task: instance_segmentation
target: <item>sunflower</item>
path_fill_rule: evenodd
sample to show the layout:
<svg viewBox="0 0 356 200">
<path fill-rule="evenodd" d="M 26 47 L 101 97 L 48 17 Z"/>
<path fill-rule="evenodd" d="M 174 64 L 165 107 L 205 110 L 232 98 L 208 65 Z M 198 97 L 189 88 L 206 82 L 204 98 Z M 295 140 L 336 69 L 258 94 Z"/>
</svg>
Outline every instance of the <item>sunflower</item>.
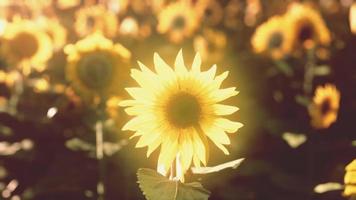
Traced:
<svg viewBox="0 0 356 200">
<path fill-rule="evenodd" d="M 354 34 L 356 34 L 356 2 L 355 2 L 351 5 L 349 13 L 349 21 L 351 32 Z"/>
<path fill-rule="evenodd" d="M 340 99 L 340 94 L 335 85 L 330 84 L 326 84 L 324 87 L 320 86 L 318 86 L 315 92 L 315 96 L 314 96 L 312 104 L 309 107 L 309 113 L 311 117 L 311 122 L 312 126 L 318 129 L 327 128 L 333 123 L 337 120 L 338 111 L 339 107 Z"/>
<path fill-rule="evenodd" d="M 189 37 L 193 35 L 197 28 L 198 28 L 200 19 L 194 8 L 186 2 L 180 1 L 182 2 L 176 2 L 169 5 L 160 12 L 158 18 L 158 22 L 157 29 L 159 33 L 163 34 L 167 34 L 170 40 L 175 43 L 180 43 L 184 39 Z"/>
<path fill-rule="evenodd" d="M 2 47 L 2 52 L 9 62 L 22 67 L 27 70 L 30 66 L 41 72 L 44 68 L 46 63 L 51 57 L 53 53 L 53 46 L 50 38 L 47 33 L 43 30 L 39 24 L 29 20 L 21 20 L 17 18 L 13 22 L 8 24 L 5 28 L 4 33 L 2 37 L 2 41 L 1 49 Z"/>
<path fill-rule="evenodd" d="M 67 31 L 63 25 L 61 24 L 57 18 L 42 18 L 39 20 L 43 28 L 50 37 L 52 41 L 54 48 L 57 50 L 61 48 L 66 44 L 67 36 Z"/>
<path fill-rule="evenodd" d="M 203 30 L 203 34 L 194 38 L 194 49 L 201 54 L 203 61 L 207 61 L 208 60 L 214 62 L 216 62 L 223 58 L 224 54 L 224 50 L 227 44 L 227 39 L 225 34 L 224 33 L 217 30 L 207 29 Z"/>
<path fill-rule="evenodd" d="M 67 63 L 66 74 L 67 78 L 72 84 L 75 89 L 84 97 L 101 97 L 105 99 L 117 94 L 124 78 L 124 74 L 129 67 L 129 62 L 131 54 L 126 48 L 119 44 L 113 44 L 113 42 L 104 37 L 101 33 L 97 32 L 79 41 L 75 44 L 70 44 L 66 46 L 64 50 L 67 55 Z"/>
<path fill-rule="evenodd" d="M 319 12 L 314 9 L 310 6 L 303 4 L 293 3 L 289 8 L 285 16 L 288 23 L 287 23 L 285 28 L 291 30 L 291 37 L 295 47 L 302 46 L 306 48 L 313 48 L 316 44 L 324 45 L 328 45 L 331 40 L 330 32 L 327 27 L 322 17 Z"/>
<path fill-rule="evenodd" d="M 81 37 L 85 36 L 97 31 L 102 31 L 106 37 L 110 38 L 115 36 L 118 28 L 118 21 L 116 16 L 114 12 L 108 10 L 102 5 L 95 5 L 93 6 L 83 7 L 77 11 L 75 17 L 74 28 L 77 34 Z"/>
<path fill-rule="evenodd" d="M 289 29 L 286 28 L 286 22 L 284 18 L 280 16 L 274 16 L 264 23 L 259 26 L 256 30 L 251 40 L 253 48 L 256 53 L 261 53 L 266 52 L 270 54 L 274 59 L 279 59 L 286 55 L 290 53 L 292 46 Z"/>
<path fill-rule="evenodd" d="M 204 9 L 202 14 L 205 22 L 210 25 L 216 25 L 220 23 L 221 22 L 224 15 L 224 11 L 220 3 L 216 0 L 211 0 L 209 1 L 208 1 Z"/>
<path fill-rule="evenodd" d="M 346 166 L 346 173 L 344 179 L 345 187 L 343 195 L 348 196 L 356 195 L 356 159 L 354 159 L 351 163 Z"/>
<path fill-rule="evenodd" d="M 69 9 L 79 6 L 81 2 L 81 0 L 55 0 L 56 6 L 60 9 L 62 10 Z"/>
<path fill-rule="evenodd" d="M 228 120 L 222 116 L 233 114 L 238 110 L 238 107 L 220 104 L 221 101 L 238 94 L 235 87 L 220 89 L 222 83 L 228 75 L 228 71 L 215 77 L 216 69 L 216 65 L 212 66 L 208 71 L 200 71 L 201 59 L 199 53 L 196 54 L 190 71 L 185 66 L 181 50 L 175 59 L 174 70 L 163 61 L 157 53 L 154 54 L 154 64 L 156 73 L 153 72 L 139 61 L 140 70 L 134 69 L 131 72 L 132 78 L 136 80 L 140 87 L 125 88 L 134 99 L 121 101 L 120 106 L 125 106 L 128 115 L 135 116 L 122 129 L 136 132 L 132 137 L 141 136 L 135 147 L 148 147 L 147 158 L 156 149 L 161 145 L 161 149 L 158 160 L 158 171 L 165 176 L 175 160 L 177 164 L 176 171 L 177 177 L 182 181 L 184 180 L 183 173 L 187 171 L 193 162 L 195 166 L 206 165 L 208 152 L 208 138 L 227 155 L 228 151 L 224 145 L 230 144 L 230 140 L 226 133 L 233 133 L 243 126 L 241 123 Z"/>
</svg>

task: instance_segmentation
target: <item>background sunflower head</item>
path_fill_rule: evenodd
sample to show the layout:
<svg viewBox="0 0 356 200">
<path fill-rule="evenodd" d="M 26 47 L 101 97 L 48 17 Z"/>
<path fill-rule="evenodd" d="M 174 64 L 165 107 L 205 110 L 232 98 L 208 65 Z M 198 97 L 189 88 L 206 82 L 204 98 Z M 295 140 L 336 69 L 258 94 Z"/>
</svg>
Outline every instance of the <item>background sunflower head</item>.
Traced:
<svg viewBox="0 0 356 200">
<path fill-rule="evenodd" d="M 291 50 L 293 44 L 290 36 L 291 34 L 290 30 L 286 26 L 286 21 L 284 17 L 280 16 L 275 16 L 270 18 L 267 22 L 265 22 L 258 27 L 257 28 L 251 40 L 252 46 L 256 53 L 269 53 L 274 59 L 279 59 L 289 54 Z"/>
<path fill-rule="evenodd" d="M 168 35 L 169 40 L 175 43 L 179 43 L 183 41 L 183 39 L 191 37 L 197 29 L 199 25 L 200 19 L 199 15 L 194 8 L 189 4 L 183 1 L 179 2 L 180 1 L 170 4 L 161 11 L 158 16 L 158 22 L 157 29 L 159 33 Z"/>
<path fill-rule="evenodd" d="M 318 86 L 316 89 L 314 97 L 312 103 L 309 107 L 309 112 L 311 119 L 311 123 L 314 128 L 320 129 L 327 128 L 333 123 L 337 120 L 338 113 L 340 101 L 340 93 L 335 86 L 336 85 L 329 84 L 324 85 L 326 86 Z"/>
<path fill-rule="evenodd" d="M 110 40 L 106 38 L 100 33 L 94 33 L 79 41 L 75 44 L 70 44 L 65 47 L 65 52 L 67 55 L 67 66 L 66 73 L 68 81 L 70 81 L 75 89 L 84 96 L 98 96 L 104 98 L 109 97 L 113 95 L 117 95 L 122 87 L 123 81 L 128 70 L 131 53 L 124 47 L 120 44 L 115 44 Z"/>
<path fill-rule="evenodd" d="M 289 25 L 286 28 L 291 30 L 291 34 L 293 43 L 295 48 L 302 46 L 306 48 L 311 48 L 317 45 L 328 45 L 331 41 L 331 37 L 330 32 L 323 19 L 319 12 L 311 7 L 310 5 L 297 3 L 290 4 L 290 6 L 285 16 L 288 23 L 285 25 Z"/>
<path fill-rule="evenodd" d="M 105 6 L 98 4 L 100 5 L 89 6 L 81 8 L 76 11 L 75 17 L 74 28 L 77 34 L 81 37 L 91 34 L 97 31 L 101 31 L 105 36 L 111 38 L 116 36 L 118 28 L 118 21 L 115 13 L 105 8 Z"/>
<path fill-rule="evenodd" d="M 31 67 L 36 69 L 42 71 L 45 67 L 46 62 L 50 59 L 53 53 L 53 45 L 51 40 L 49 36 L 43 28 L 37 23 L 33 21 L 20 19 L 17 19 L 12 22 L 7 24 L 1 39 L 2 43 L 1 48 L 3 54 L 9 62 L 15 65 L 23 67 Z"/>
<path fill-rule="evenodd" d="M 354 160 L 346 166 L 346 173 L 344 178 L 345 188 L 343 193 L 345 196 L 349 196 L 356 195 L 356 159 Z"/>
</svg>

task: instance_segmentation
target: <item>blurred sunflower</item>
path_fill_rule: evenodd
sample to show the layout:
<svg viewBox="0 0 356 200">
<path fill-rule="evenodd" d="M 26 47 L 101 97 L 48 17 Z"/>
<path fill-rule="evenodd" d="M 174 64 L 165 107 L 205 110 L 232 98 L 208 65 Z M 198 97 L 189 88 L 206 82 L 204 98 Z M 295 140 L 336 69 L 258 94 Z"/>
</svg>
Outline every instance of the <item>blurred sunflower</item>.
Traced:
<svg viewBox="0 0 356 200">
<path fill-rule="evenodd" d="M 219 24 L 222 20 L 224 15 L 224 11 L 220 3 L 216 0 L 209 0 L 206 4 L 205 9 L 204 7 L 203 12 L 202 14 L 205 22 L 210 25 L 215 25 Z"/>
<path fill-rule="evenodd" d="M 14 21 L 8 24 L 5 28 L 4 33 L 2 37 L 2 43 L 1 48 L 3 55 L 7 58 L 9 62 L 19 66 L 24 70 L 28 71 L 28 68 L 31 67 L 39 71 L 44 70 L 45 64 L 51 57 L 53 53 L 53 45 L 50 38 L 47 33 L 43 30 L 39 24 L 29 20 L 25 20 L 15 19 Z"/>
<path fill-rule="evenodd" d="M 40 22 L 43 27 L 43 28 L 50 37 L 51 39 L 55 50 L 57 50 L 61 48 L 66 44 L 67 36 L 67 31 L 65 27 L 61 24 L 57 18 L 41 18 Z"/>
<path fill-rule="evenodd" d="M 356 195 L 356 159 L 354 159 L 351 163 L 346 166 L 346 173 L 344 179 L 345 187 L 343 195 L 348 196 Z"/>
<path fill-rule="evenodd" d="M 240 15 L 244 12 L 242 4 L 240 0 L 230 0 L 226 6 L 224 10 L 224 15 L 225 13 L 224 20 L 224 26 L 230 29 L 232 29 L 234 30 L 238 28 L 241 23 L 239 20 L 240 19 Z"/>
<path fill-rule="evenodd" d="M 129 0 L 107 0 L 107 3 L 108 9 L 121 16 L 125 14 L 127 10 L 129 4 Z"/>
<path fill-rule="evenodd" d="M 330 31 L 328 29 L 322 17 L 319 12 L 308 5 L 304 4 L 297 3 L 293 3 L 289 8 L 285 16 L 287 23 L 285 29 L 291 29 L 291 37 L 295 47 L 302 46 L 306 48 L 312 48 L 316 45 L 320 44 L 321 45 L 327 45 L 330 43 L 331 39 Z"/>
<path fill-rule="evenodd" d="M 92 34 L 74 44 L 67 45 L 64 50 L 67 55 L 67 63 L 66 74 L 67 78 L 72 84 L 75 89 L 84 97 L 100 97 L 105 99 L 118 94 L 122 85 L 122 80 L 124 79 L 126 70 L 128 70 L 131 53 L 126 48 L 119 44 L 113 44 L 112 41 L 104 37 L 101 33 L 97 32 L 97 33 Z"/>
<path fill-rule="evenodd" d="M 151 35 L 151 26 L 149 23 L 145 22 L 144 22 L 141 24 L 134 18 L 130 16 L 126 16 L 122 21 L 120 25 L 119 32 L 120 35 L 137 39 L 144 39 Z"/>
<path fill-rule="evenodd" d="M 79 6 L 81 2 L 81 0 L 54 0 L 56 7 L 57 7 L 62 10 L 69 9 Z"/>
<path fill-rule="evenodd" d="M 185 66 L 181 50 L 176 57 L 174 70 L 162 60 L 156 52 L 154 58 L 155 73 L 139 62 L 141 70 L 133 69 L 131 75 L 141 87 L 125 88 L 134 99 L 121 101 L 119 105 L 129 107 L 124 110 L 130 115 L 134 117 L 121 129 L 135 131 L 135 134 L 131 137 L 141 136 L 135 147 L 143 147 L 148 146 L 147 157 L 156 149 L 161 145 L 161 149 L 158 160 L 158 170 L 161 174 L 166 175 L 175 159 L 177 163 L 177 176 L 182 182 L 184 179 L 184 172 L 189 169 L 193 160 L 194 166 L 206 165 L 209 147 L 207 138 L 210 138 L 212 142 L 226 154 L 229 153 L 224 145 L 230 144 L 230 140 L 226 133 L 233 133 L 243 126 L 241 123 L 228 120 L 222 116 L 233 114 L 238 110 L 238 107 L 220 104 L 220 102 L 238 94 L 235 87 L 220 89 L 222 83 L 228 75 L 228 71 L 215 77 L 216 69 L 216 65 L 212 66 L 208 71 L 200 71 L 201 59 L 199 53 L 196 54 L 190 71 Z"/>
<path fill-rule="evenodd" d="M 199 25 L 200 19 L 194 8 L 190 5 L 182 1 L 180 2 L 171 3 L 160 12 L 158 18 L 158 22 L 157 29 L 159 33 L 163 34 L 167 34 L 170 40 L 175 43 L 180 43 L 184 39 L 190 37 L 195 32 Z"/>
<path fill-rule="evenodd" d="M 203 34 L 194 38 L 194 49 L 201 54 L 203 61 L 217 62 L 221 60 L 222 59 L 224 55 L 224 51 L 227 44 L 227 40 L 226 35 L 222 32 L 217 30 L 209 29 L 204 29 Z"/>
<path fill-rule="evenodd" d="M 324 87 L 320 86 L 318 86 L 315 92 L 315 96 L 314 96 L 312 104 L 309 107 L 309 113 L 311 117 L 311 122 L 312 126 L 318 129 L 328 128 L 329 126 L 337 120 L 337 117 L 339 108 L 340 98 L 340 94 L 335 85 L 331 84 L 326 84 Z"/>
<path fill-rule="evenodd" d="M 264 23 L 259 26 L 256 30 L 251 40 L 253 48 L 256 53 L 262 53 L 266 52 L 270 54 L 274 59 L 280 59 L 286 55 L 288 55 L 290 52 L 293 44 L 290 35 L 291 35 L 290 30 L 286 28 L 286 22 L 284 18 L 280 16 L 274 16 Z"/>
<path fill-rule="evenodd" d="M 355 2 L 351 5 L 349 13 L 349 21 L 351 32 L 354 34 L 356 34 L 356 2 Z"/>
<path fill-rule="evenodd" d="M 92 6 L 84 7 L 77 11 L 75 17 L 74 28 L 77 34 L 81 37 L 88 35 L 97 31 L 102 31 L 105 36 L 110 38 L 116 36 L 117 31 L 118 27 L 118 21 L 116 16 L 114 12 L 108 10 L 102 5 L 96 5 Z"/>
</svg>

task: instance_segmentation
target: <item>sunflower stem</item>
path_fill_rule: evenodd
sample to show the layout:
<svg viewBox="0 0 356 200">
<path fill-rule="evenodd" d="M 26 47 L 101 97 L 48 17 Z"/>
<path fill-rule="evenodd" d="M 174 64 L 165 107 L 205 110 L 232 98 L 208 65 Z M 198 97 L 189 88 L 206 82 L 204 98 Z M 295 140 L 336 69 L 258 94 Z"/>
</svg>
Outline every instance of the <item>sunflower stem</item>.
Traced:
<svg viewBox="0 0 356 200">
<path fill-rule="evenodd" d="M 105 172 L 104 153 L 103 133 L 103 124 L 102 120 L 98 120 L 96 123 L 95 127 L 96 137 L 96 157 L 98 161 L 99 171 L 99 176 L 97 186 L 97 190 L 98 200 L 104 200 L 105 198 L 105 186 L 104 182 Z"/>
<path fill-rule="evenodd" d="M 312 93 L 313 86 L 314 72 L 315 62 L 314 49 L 311 49 L 307 51 L 307 60 L 305 66 L 304 76 L 303 89 L 305 96 L 310 97 Z"/>
<path fill-rule="evenodd" d="M 14 85 L 14 91 L 11 96 L 9 102 L 8 112 L 12 115 L 14 115 L 18 113 L 17 108 L 20 97 L 22 94 L 24 90 L 24 76 L 21 72 L 17 71 L 16 72 L 16 77 Z"/>
</svg>

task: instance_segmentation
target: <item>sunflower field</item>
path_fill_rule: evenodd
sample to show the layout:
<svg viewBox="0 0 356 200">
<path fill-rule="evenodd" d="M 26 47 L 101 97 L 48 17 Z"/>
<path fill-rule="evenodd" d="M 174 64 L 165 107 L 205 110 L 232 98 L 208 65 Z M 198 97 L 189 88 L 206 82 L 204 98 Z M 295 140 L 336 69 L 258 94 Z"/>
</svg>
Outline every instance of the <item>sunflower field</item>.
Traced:
<svg viewBox="0 0 356 200">
<path fill-rule="evenodd" d="M 0 200 L 248 200 L 356 200 L 356 1 L 352 0 L 0 0 Z"/>
</svg>

